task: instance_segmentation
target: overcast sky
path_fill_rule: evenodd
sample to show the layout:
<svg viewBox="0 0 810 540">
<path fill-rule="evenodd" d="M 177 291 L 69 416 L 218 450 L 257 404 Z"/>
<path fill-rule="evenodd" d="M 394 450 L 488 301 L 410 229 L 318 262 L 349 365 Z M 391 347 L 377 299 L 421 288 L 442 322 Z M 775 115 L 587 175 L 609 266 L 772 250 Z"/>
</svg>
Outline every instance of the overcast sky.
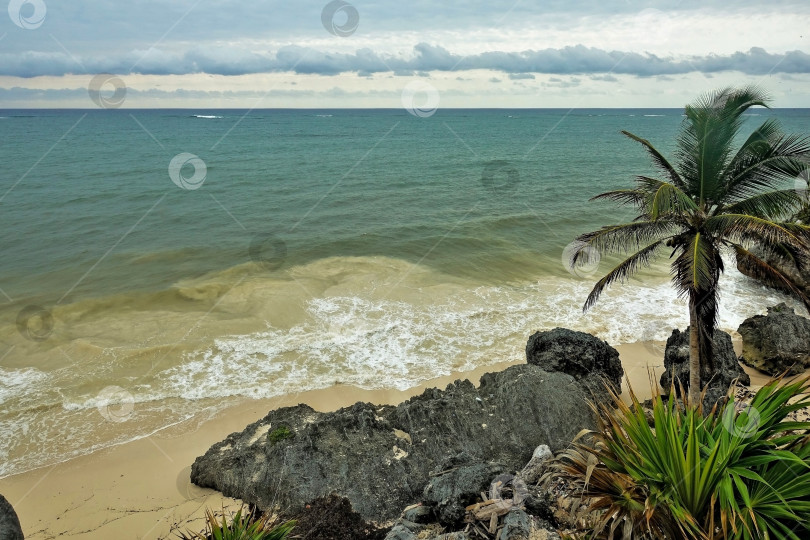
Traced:
<svg viewBox="0 0 810 540">
<path fill-rule="evenodd" d="M 0 107 L 95 107 L 88 90 L 95 75 L 106 73 L 118 75 L 100 87 L 103 98 L 126 107 L 401 107 L 403 89 L 419 80 L 426 100 L 439 95 L 442 107 L 680 107 L 702 92 L 724 86 L 758 83 L 771 93 L 777 107 L 810 107 L 810 2 L 786 0 L 754 1 L 519 0 L 457 1 L 289 0 L 282 2 L 219 0 L 11 0 L 0 22 Z"/>
</svg>

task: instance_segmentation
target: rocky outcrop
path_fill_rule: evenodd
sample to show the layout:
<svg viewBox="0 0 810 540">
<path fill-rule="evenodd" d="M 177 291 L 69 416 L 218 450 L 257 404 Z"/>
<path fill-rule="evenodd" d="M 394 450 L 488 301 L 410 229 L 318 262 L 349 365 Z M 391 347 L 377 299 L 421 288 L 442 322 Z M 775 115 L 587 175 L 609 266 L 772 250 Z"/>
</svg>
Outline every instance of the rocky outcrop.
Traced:
<svg viewBox="0 0 810 540">
<path fill-rule="evenodd" d="M 739 363 L 733 348 L 731 337 L 728 333 L 716 329 L 713 338 L 714 371 L 704 368 L 701 373 L 701 387 L 709 386 L 704 403 L 710 409 L 716 401 L 724 396 L 730 386 L 735 380 L 739 383 L 746 386 L 750 384 L 750 378 Z M 689 326 L 682 332 L 675 328 L 667 340 L 664 361 L 665 370 L 660 379 L 661 386 L 667 391 L 671 388 L 674 379 L 678 379 L 685 390 L 689 387 L 689 357 L 690 353 L 689 338 Z M 676 382 L 675 387 L 677 393 L 679 388 Z"/>
<path fill-rule="evenodd" d="M 14 509 L 5 497 L 0 494 L 0 540 L 23 540 L 24 538 L 19 519 Z"/>
<path fill-rule="evenodd" d="M 479 389 L 467 381 L 457 381 L 443 390 L 431 389 L 395 407 L 361 403 L 329 413 L 320 413 L 305 405 L 278 409 L 212 447 L 192 465 L 191 479 L 197 485 L 213 488 L 266 510 L 276 507 L 293 514 L 311 500 L 334 492 L 347 498 L 363 519 L 386 523 L 398 517 L 403 508 L 421 500 L 431 474 L 450 458 L 463 452 L 482 463 L 498 463 L 511 471 L 519 470 L 532 458 L 532 450 L 544 443 L 554 452 L 566 447 L 583 428 L 595 428 L 585 389 L 570 374 L 548 371 L 527 363 L 483 376 Z M 616 374 L 611 355 L 601 359 Z"/>
<path fill-rule="evenodd" d="M 554 330 L 537 332 L 529 338 L 526 348 L 527 362 L 550 372 L 560 371 L 571 375 L 585 385 L 599 400 L 609 399 L 603 382 L 607 380 L 618 394 L 621 390 L 621 380 L 624 374 L 618 352 L 606 342 L 586 333 L 556 327 Z"/>
<path fill-rule="evenodd" d="M 810 319 L 797 315 L 793 309 L 783 303 L 769 308 L 766 316 L 759 315 L 747 319 L 739 326 L 738 331 L 742 337 L 742 355 L 740 359 L 743 363 L 775 377 L 785 372 L 795 374 L 803 372 L 810 364 Z"/>
</svg>

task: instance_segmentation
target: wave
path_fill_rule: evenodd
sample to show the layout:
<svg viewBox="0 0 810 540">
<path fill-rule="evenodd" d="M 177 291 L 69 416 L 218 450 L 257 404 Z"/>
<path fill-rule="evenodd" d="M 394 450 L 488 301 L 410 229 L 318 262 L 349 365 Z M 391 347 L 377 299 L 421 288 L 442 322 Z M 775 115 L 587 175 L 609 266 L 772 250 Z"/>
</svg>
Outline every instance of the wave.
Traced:
<svg viewBox="0 0 810 540">
<path fill-rule="evenodd" d="M 523 358 L 526 340 L 531 333 L 560 326 L 590 332 L 613 344 L 665 340 L 673 329 L 688 325 L 687 305 L 675 293 L 664 270 L 607 291 L 596 306 L 583 315 L 581 307 L 597 276 L 543 275 L 503 284 L 488 284 L 443 273 L 428 267 L 386 257 L 329 257 L 270 275 L 250 263 L 178 283 L 167 291 L 89 300 L 53 309 L 57 327 L 70 328 L 69 338 L 44 351 L 34 345 L 18 344 L 14 352 L 40 368 L 0 369 L 0 436 L 13 443 L 0 451 L 0 477 L 142 437 L 205 411 L 210 414 L 246 398 L 268 398 L 329 387 L 338 383 L 369 389 L 406 389 L 441 375 Z M 733 332 L 744 319 L 765 309 L 787 297 L 759 286 L 741 275 L 730 263 L 721 281 L 720 328 Z M 104 416 L 104 409 L 117 406 L 109 387 L 120 387 L 133 415 L 117 425 Z M 54 372 L 40 366 L 61 366 Z M 75 360 L 66 365 L 64 354 Z"/>
<path fill-rule="evenodd" d="M 667 115 L 659 114 L 645 114 L 642 116 L 647 117 L 664 117 Z"/>
<path fill-rule="evenodd" d="M 206 119 L 220 119 L 224 118 L 223 116 L 209 115 L 192 115 L 191 117 L 195 118 Z"/>
</svg>

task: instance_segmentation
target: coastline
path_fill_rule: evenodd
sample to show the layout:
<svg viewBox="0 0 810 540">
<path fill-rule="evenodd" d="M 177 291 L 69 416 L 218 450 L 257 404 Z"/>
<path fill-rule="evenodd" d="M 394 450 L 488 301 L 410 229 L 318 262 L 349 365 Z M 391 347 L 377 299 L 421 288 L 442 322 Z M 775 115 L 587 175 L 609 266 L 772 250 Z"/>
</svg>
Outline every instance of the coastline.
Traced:
<svg viewBox="0 0 810 540">
<path fill-rule="evenodd" d="M 526 362 L 522 359 L 486 366 L 433 379 L 406 390 L 369 390 L 343 385 L 273 398 L 247 401 L 221 411 L 211 419 L 199 422 L 192 419 L 160 431 L 152 436 L 111 447 L 57 464 L 0 479 L 0 491 L 15 507 L 28 540 L 62 537 L 85 540 L 124 538 L 151 540 L 173 538 L 174 530 L 200 529 L 205 508 L 218 509 L 239 506 L 238 502 L 212 490 L 199 488 L 189 483 L 188 476 L 191 464 L 213 444 L 264 416 L 272 409 L 305 403 L 320 411 L 334 410 L 361 401 L 383 404 L 396 404 L 433 387 L 443 388 L 456 379 L 468 379 L 477 385 L 482 374 Z M 619 351 L 626 378 L 641 399 L 649 397 L 649 368 L 657 380 L 663 369 L 663 342 L 637 342 L 613 346 Z M 759 386 L 768 378 L 745 368 L 752 376 L 752 386 Z M 623 398 L 628 398 L 627 386 L 623 384 Z M 734 341 L 735 348 L 739 354 L 740 342 Z"/>
</svg>

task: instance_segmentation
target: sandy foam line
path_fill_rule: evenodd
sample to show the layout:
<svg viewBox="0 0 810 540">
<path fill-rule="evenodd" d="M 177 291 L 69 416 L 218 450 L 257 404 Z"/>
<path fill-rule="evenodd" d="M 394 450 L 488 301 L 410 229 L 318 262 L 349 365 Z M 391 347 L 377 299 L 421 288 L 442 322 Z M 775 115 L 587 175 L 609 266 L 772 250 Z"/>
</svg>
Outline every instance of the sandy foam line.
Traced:
<svg viewBox="0 0 810 540">
<path fill-rule="evenodd" d="M 443 388 L 455 379 L 466 378 L 477 384 L 483 373 L 501 370 L 524 360 L 492 365 L 435 379 L 408 390 L 364 390 L 346 386 L 340 386 L 270 399 L 250 401 L 223 411 L 214 418 L 199 425 L 192 420 L 162 431 L 150 437 L 107 449 L 62 463 L 0 480 L 0 491 L 17 509 L 27 539 L 32 540 L 60 537 L 85 540 L 107 540 L 111 538 L 151 540 L 173 538 L 172 531 L 179 527 L 200 530 L 205 507 L 235 506 L 239 503 L 211 490 L 204 490 L 191 485 L 188 480 L 189 468 L 194 459 L 228 434 L 242 429 L 275 408 L 305 403 L 320 411 L 330 411 L 361 401 L 383 404 L 396 404 L 431 387 Z M 637 394 L 644 398 L 649 397 L 648 368 L 658 378 L 663 369 L 663 343 L 645 342 L 617 346 L 627 376 Z"/>
</svg>

